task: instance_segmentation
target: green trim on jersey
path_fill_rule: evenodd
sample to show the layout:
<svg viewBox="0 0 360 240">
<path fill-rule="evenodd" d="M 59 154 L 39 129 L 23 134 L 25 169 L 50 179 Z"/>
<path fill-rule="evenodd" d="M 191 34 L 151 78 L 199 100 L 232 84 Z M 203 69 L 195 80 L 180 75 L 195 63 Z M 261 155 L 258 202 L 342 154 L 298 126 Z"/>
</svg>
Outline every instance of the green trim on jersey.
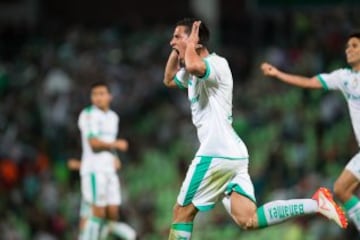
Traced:
<svg viewBox="0 0 360 240">
<path fill-rule="evenodd" d="M 181 222 L 179 223 L 174 223 L 171 225 L 171 229 L 179 231 L 192 232 L 193 227 L 193 223 L 191 222 Z"/>
<path fill-rule="evenodd" d="M 91 138 L 95 138 L 99 137 L 100 134 L 96 134 L 92 132 L 91 132 L 87 134 L 87 138 L 90 139 Z"/>
<path fill-rule="evenodd" d="M 188 187 L 188 190 L 185 196 L 184 202 L 182 204 L 185 206 L 191 203 L 195 194 L 197 191 L 211 163 L 212 158 L 210 157 L 201 157 L 200 161 L 195 168 L 192 178 Z"/>
<path fill-rule="evenodd" d="M 200 211 L 207 211 L 212 210 L 215 206 L 215 204 L 208 204 L 210 205 L 196 206 L 196 208 Z"/>
<path fill-rule="evenodd" d="M 344 207 L 346 211 L 348 211 L 354 207 L 359 201 L 359 198 L 355 197 L 357 196 L 352 196 L 349 200 L 344 203 Z"/>
<path fill-rule="evenodd" d="M 256 203 L 256 199 L 252 196 L 245 192 L 238 184 L 234 183 L 229 183 L 226 188 L 225 192 L 227 193 L 225 194 L 230 194 L 231 192 L 235 192 L 246 197 L 255 203 Z"/>
<path fill-rule="evenodd" d="M 201 80 L 207 80 L 210 74 L 210 65 L 207 59 L 203 59 L 204 62 L 206 66 L 205 72 L 203 76 L 198 78 Z"/>
<path fill-rule="evenodd" d="M 261 207 L 257 209 L 258 222 L 258 226 L 259 228 L 263 228 L 267 226 L 268 226 L 268 225 L 265 214 L 263 207 L 262 205 Z"/>
<path fill-rule="evenodd" d="M 317 78 L 320 82 L 322 86 L 325 90 L 328 90 L 328 87 L 325 81 L 321 76 L 322 75 L 317 75 Z"/>
<path fill-rule="evenodd" d="M 209 158 L 217 158 L 229 160 L 248 160 L 248 157 L 234 157 L 218 156 L 213 156 L 199 155 L 194 156 L 197 157 L 204 158 L 202 157 Z"/>
<path fill-rule="evenodd" d="M 97 191 L 96 186 L 96 178 L 95 173 L 91 173 L 90 176 L 91 180 L 92 194 L 92 200 L 94 204 L 96 201 L 96 191 L 97 193 L 96 189 Z"/>
<path fill-rule="evenodd" d="M 200 96 L 199 94 L 197 95 L 196 96 L 191 98 L 190 100 L 189 98 L 190 103 L 193 104 L 199 102 Z"/>
<path fill-rule="evenodd" d="M 90 106 L 89 106 L 84 109 L 86 113 L 88 113 L 92 112 L 93 108 L 94 109 L 92 105 Z"/>
<path fill-rule="evenodd" d="M 173 79 L 176 84 L 179 88 L 183 90 L 184 88 L 185 90 L 185 88 L 181 82 L 177 77 L 176 74 Z"/>
</svg>

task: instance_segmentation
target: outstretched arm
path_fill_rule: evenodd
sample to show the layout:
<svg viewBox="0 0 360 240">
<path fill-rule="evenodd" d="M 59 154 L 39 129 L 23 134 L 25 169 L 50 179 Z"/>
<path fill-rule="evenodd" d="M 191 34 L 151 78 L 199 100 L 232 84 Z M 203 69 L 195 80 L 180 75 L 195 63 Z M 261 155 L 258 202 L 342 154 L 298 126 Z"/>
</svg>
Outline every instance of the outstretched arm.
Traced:
<svg viewBox="0 0 360 240">
<path fill-rule="evenodd" d="M 177 85 L 174 80 L 174 78 L 176 74 L 179 69 L 179 62 L 177 50 L 173 49 L 168 59 L 165 69 L 164 78 L 163 82 L 165 86 L 172 88 L 177 87 Z"/>
<path fill-rule="evenodd" d="M 304 88 L 308 88 L 317 89 L 322 88 L 321 82 L 318 80 L 316 76 L 310 78 L 302 76 L 290 74 L 281 71 L 272 65 L 268 63 L 263 63 L 261 66 L 261 71 L 262 69 L 264 75 L 267 76 L 276 78 L 288 84 Z"/>
</svg>

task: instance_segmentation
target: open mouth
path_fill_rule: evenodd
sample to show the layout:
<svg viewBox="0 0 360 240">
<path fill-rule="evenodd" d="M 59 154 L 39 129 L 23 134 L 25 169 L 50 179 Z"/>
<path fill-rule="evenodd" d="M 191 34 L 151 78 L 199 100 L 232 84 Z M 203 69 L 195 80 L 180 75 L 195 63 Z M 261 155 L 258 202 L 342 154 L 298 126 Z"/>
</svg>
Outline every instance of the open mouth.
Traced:
<svg viewBox="0 0 360 240">
<path fill-rule="evenodd" d="M 173 48 L 173 51 L 174 49 L 179 56 L 179 50 L 175 48 Z"/>
</svg>

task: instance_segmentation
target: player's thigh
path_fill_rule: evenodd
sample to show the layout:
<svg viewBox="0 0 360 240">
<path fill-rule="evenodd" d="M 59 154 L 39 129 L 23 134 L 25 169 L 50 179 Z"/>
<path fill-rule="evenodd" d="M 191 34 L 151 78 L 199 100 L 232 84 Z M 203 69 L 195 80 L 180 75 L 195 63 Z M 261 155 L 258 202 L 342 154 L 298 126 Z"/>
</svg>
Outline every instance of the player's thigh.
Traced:
<svg viewBox="0 0 360 240">
<path fill-rule="evenodd" d="M 106 199 L 105 195 L 106 191 L 106 175 L 102 173 L 89 173 L 81 176 L 81 186 L 82 196 L 84 200 L 85 201 L 93 206 L 101 207 L 105 207 L 106 205 Z"/>
<path fill-rule="evenodd" d="M 115 173 L 109 173 L 107 176 L 106 195 L 106 200 L 107 206 L 120 206 L 121 204 L 121 186 L 119 176 Z"/>
<path fill-rule="evenodd" d="M 255 203 L 247 197 L 243 195 L 233 191 L 230 197 L 231 210 L 231 214 L 239 224 L 247 221 L 252 218 L 256 215 L 256 210 L 257 208 Z"/>
</svg>

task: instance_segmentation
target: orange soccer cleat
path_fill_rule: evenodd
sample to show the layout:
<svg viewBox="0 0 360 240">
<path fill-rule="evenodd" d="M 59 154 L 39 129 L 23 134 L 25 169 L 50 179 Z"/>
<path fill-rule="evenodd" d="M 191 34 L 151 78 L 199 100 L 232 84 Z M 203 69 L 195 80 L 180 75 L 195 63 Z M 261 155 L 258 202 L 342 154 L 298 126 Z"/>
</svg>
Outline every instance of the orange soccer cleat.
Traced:
<svg viewBox="0 0 360 240">
<path fill-rule="evenodd" d="M 318 204 L 318 212 L 329 219 L 330 219 L 336 222 L 341 228 L 345 228 L 348 226 L 348 222 L 344 212 L 339 205 L 337 205 L 333 199 L 332 192 L 331 194 L 330 190 L 324 187 L 320 187 L 314 194 L 312 197 L 312 199 L 316 200 Z"/>
</svg>

